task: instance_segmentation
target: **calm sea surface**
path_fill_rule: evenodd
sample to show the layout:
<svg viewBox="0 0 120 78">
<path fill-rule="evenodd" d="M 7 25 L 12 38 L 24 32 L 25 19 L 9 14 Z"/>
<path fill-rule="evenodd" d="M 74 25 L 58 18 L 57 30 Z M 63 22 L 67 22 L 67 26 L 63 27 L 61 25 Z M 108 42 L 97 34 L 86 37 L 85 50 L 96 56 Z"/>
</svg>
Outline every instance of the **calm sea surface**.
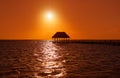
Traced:
<svg viewBox="0 0 120 78">
<path fill-rule="evenodd" d="M 27 40 L 29 41 L 25 40 L 18 41 L 12 40 L 14 41 L 0 41 L 0 78 L 120 78 L 120 46 L 115 45 L 101 44 L 89 44 L 71 43 L 54 43 L 51 41 L 38 41 L 32 40 L 34 41 Z"/>
</svg>

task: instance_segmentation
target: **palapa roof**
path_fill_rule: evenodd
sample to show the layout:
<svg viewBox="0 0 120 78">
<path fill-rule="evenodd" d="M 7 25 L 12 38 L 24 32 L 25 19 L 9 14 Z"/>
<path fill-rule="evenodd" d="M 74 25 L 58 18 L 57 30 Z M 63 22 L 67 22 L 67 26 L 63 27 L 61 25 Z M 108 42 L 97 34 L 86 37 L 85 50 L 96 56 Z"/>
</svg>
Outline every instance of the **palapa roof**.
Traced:
<svg viewBox="0 0 120 78">
<path fill-rule="evenodd" d="M 54 38 L 70 38 L 69 35 L 68 35 L 64 32 L 57 32 L 51 37 Z"/>
</svg>

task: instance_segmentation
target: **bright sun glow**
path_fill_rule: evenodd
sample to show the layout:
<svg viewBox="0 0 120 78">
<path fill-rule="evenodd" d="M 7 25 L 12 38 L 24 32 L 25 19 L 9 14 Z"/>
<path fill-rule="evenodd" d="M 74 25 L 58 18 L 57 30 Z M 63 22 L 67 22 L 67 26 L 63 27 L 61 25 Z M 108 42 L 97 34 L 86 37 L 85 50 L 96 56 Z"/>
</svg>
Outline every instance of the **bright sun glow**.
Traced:
<svg viewBox="0 0 120 78">
<path fill-rule="evenodd" d="M 53 10 L 44 10 L 42 13 L 40 13 L 40 16 L 38 17 L 38 26 L 39 26 L 43 28 L 47 29 L 47 28 L 49 29 L 48 27 L 50 27 L 51 29 L 53 29 L 52 27 L 54 27 L 54 30 L 56 26 L 58 26 L 59 23 L 59 20 L 58 21 L 59 18 L 57 12 Z M 46 28 L 45 27 L 46 27 Z"/>
<path fill-rule="evenodd" d="M 49 20 L 53 20 L 54 16 L 55 15 L 51 12 L 47 12 L 46 15 L 46 19 Z"/>
</svg>

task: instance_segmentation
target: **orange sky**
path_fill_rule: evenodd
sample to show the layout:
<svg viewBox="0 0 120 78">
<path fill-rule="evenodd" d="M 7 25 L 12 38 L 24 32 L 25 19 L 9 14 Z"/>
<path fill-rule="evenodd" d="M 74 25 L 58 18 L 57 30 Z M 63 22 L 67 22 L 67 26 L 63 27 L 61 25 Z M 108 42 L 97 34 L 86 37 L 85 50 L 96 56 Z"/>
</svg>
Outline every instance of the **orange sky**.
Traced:
<svg viewBox="0 0 120 78">
<path fill-rule="evenodd" d="M 73 39 L 120 39 L 120 0 L 0 0 L 0 39 L 50 39 L 53 34 L 57 31 L 64 31 L 68 33 L 71 37 Z M 44 18 L 43 20 L 42 14 L 43 14 L 48 10 L 52 11 L 56 14 L 55 21 L 52 23 L 48 24 Z"/>
</svg>

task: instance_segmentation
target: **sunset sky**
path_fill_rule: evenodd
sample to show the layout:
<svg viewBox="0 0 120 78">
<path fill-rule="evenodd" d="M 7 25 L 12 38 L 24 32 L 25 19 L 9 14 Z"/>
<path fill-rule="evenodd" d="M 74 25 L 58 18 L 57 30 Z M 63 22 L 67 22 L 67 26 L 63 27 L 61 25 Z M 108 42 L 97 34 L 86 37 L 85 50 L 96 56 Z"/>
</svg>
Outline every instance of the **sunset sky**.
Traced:
<svg viewBox="0 0 120 78">
<path fill-rule="evenodd" d="M 71 37 L 71 39 L 120 39 L 120 0 L 0 0 L 0 39 L 51 39 L 51 37 L 55 32 L 60 31 L 64 31 L 70 35 Z"/>
</svg>

